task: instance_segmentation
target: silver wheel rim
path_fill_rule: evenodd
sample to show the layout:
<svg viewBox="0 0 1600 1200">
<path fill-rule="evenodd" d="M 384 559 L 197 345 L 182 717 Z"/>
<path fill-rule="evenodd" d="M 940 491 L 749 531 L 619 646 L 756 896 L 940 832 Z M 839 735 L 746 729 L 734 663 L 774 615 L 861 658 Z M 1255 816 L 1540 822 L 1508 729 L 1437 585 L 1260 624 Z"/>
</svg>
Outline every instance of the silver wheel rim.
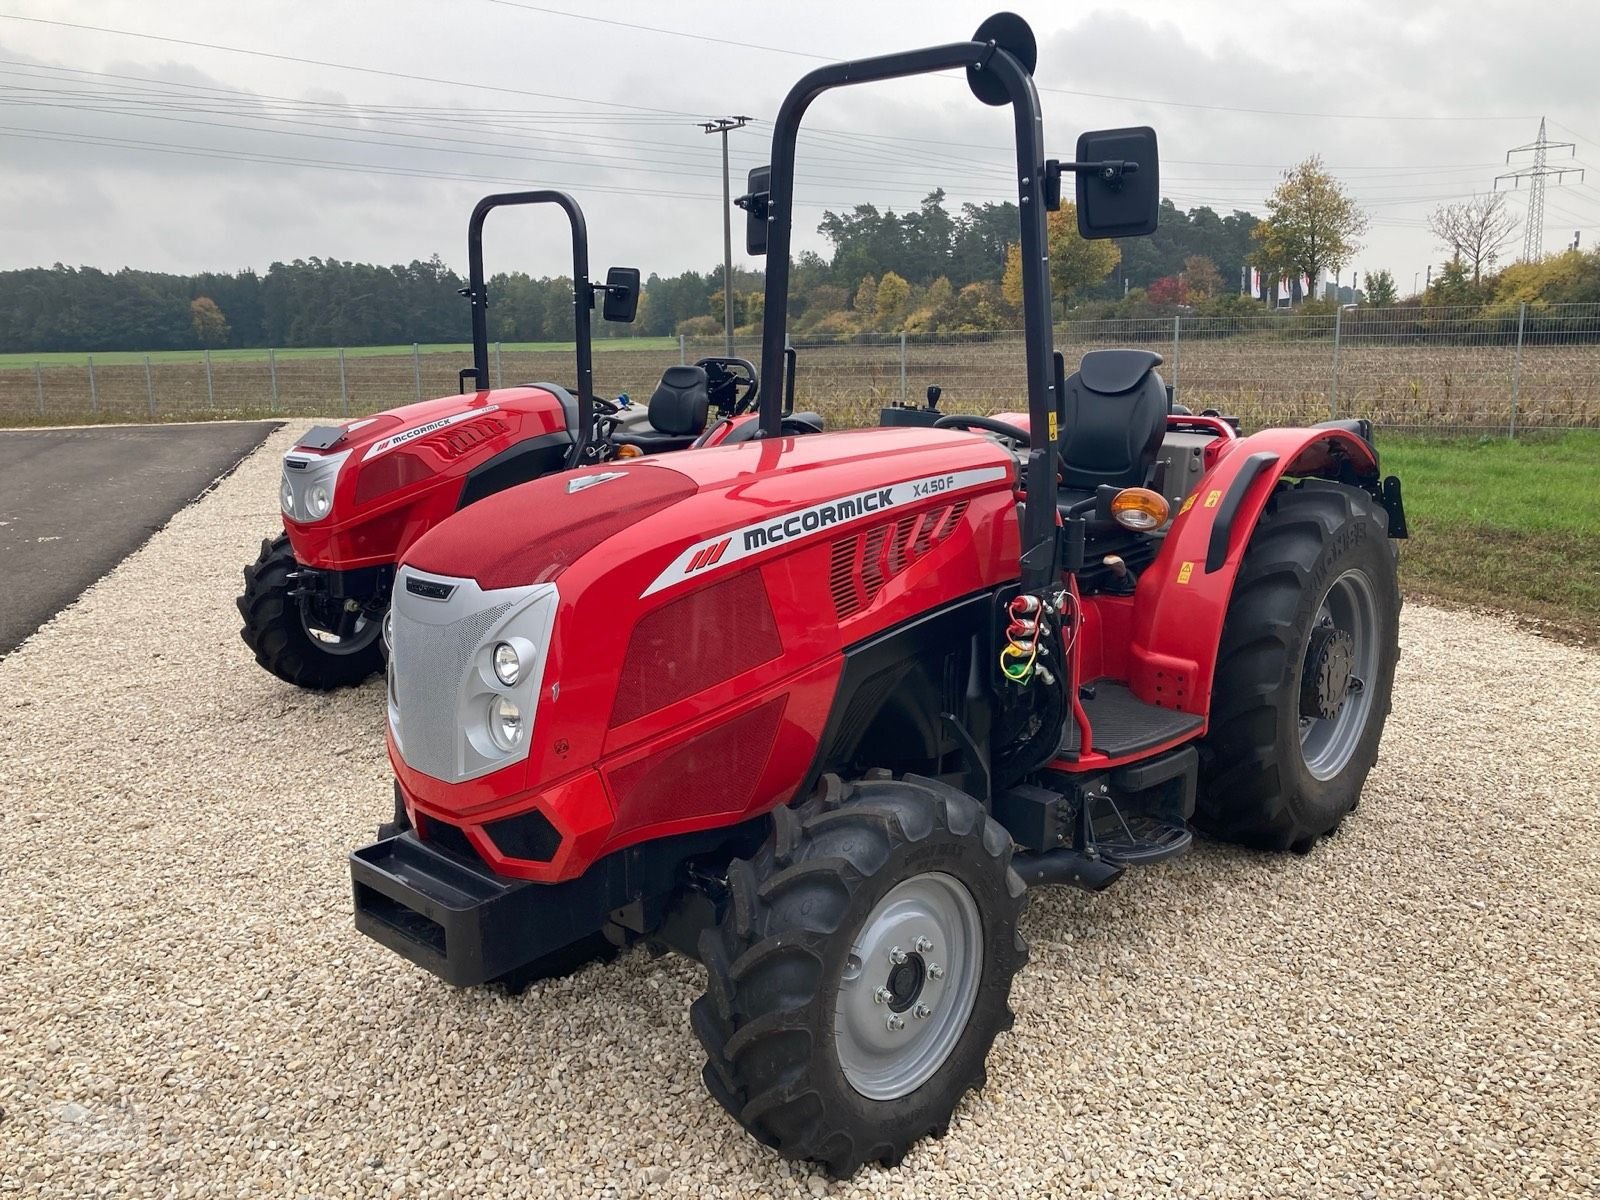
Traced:
<svg viewBox="0 0 1600 1200">
<path fill-rule="evenodd" d="M 1352 664 L 1350 684 L 1338 712 L 1327 718 L 1299 716 L 1299 736 L 1302 758 L 1309 773 L 1322 782 L 1336 777 L 1348 765 L 1366 729 L 1372 709 L 1380 646 L 1378 611 L 1373 584 L 1365 572 L 1351 568 L 1333 581 L 1319 606 L 1315 624 L 1345 632 L 1350 635 Z"/>
<path fill-rule="evenodd" d="M 982 973 L 983 931 L 977 906 L 969 889 L 952 875 L 929 871 L 901 882 L 882 898 L 865 920 L 850 949 L 841 972 L 834 1019 L 836 1053 L 846 1079 L 857 1092 L 872 1100 L 892 1100 L 913 1092 L 937 1072 L 957 1046 L 974 1006 Z"/>
<path fill-rule="evenodd" d="M 357 617 L 351 636 L 346 639 L 311 623 L 302 610 L 301 617 L 302 626 L 314 645 L 326 653 L 337 655 L 347 655 L 360 652 L 372 644 L 381 631 L 381 620 L 370 619 L 364 614 Z"/>
</svg>

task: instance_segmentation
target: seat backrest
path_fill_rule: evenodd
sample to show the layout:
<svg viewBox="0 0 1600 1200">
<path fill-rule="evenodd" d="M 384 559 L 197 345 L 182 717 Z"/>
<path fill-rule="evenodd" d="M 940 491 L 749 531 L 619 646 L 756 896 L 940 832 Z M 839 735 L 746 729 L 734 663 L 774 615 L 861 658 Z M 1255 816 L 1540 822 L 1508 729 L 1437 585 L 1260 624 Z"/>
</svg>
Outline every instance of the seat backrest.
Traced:
<svg viewBox="0 0 1600 1200">
<path fill-rule="evenodd" d="M 1153 368 L 1163 362 L 1159 354 L 1141 350 L 1103 350 L 1084 354 L 1078 371 L 1066 381 L 1064 422 L 1061 430 L 1062 488 L 1073 491 L 1089 491 L 1101 484 L 1124 487 L 1145 485 L 1154 466 L 1165 432 L 1168 399 L 1163 381 Z"/>
<path fill-rule="evenodd" d="M 659 433 L 677 436 L 696 436 L 706 427 L 709 403 L 708 380 L 705 369 L 698 366 L 682 365 L 667 367 L 650 400 L 647 412 L 651 426 Z"/>
</svg>

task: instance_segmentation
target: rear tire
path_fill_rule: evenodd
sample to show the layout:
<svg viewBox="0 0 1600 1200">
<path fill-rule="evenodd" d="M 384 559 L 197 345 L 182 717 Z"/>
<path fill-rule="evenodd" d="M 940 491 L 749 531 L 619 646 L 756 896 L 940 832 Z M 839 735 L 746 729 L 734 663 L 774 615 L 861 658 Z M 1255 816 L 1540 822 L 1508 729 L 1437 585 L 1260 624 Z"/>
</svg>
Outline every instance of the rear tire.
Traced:
<svg viewBox="0 0 1600 1200">
<path fill-rule="evenodd" d="M 245 588 L 236 603 L 244 622 L 240 636 L 253 652 L 258 663 L 272 674 L 296 686 L 318 690 L 358 685 L 385 667 L 381 640 L 374 636 L 367 643 L 348 653 L 330 650 L 307 632 L 299 601 L 290 595 L 294 586 L 293 573 L 299 569 L 286 534 L 264 541 L 257 562 L 244 568 Z M 379 623 L 382 617 L 374 616 L 368 619 Z"/>
<path fill-rule="evenodd" d="M 997 1034 L 1014 1023 L 1008 1000 L 1012 978 L 1028 957 L 1017 926 L 1025 901 L 1024 885 L 1010 866 L 1012 841 L 974 798 L 937 781 L 911 776 L 896 781 L 885 772 L 848 785 L 826 776 L 814 797 L 797 809 L 776 809 L 773 834 L 752 860 L 736 860 L 729 869 L 729 906 L 720 924 L 701 935 L 700 952 L 708 973 L 707 993 L 692 1005 L 692 1024 L 708 1054 L 704 1080 L 713 1097 L 757 1139 L 786 1157 L 819 1161 L 834 1177 L 847 1177 L 869 1160 L 894 1166 L 922 1136 L 942 1136 L 962 1095 L 985 1082 L 985 1059 Z"/>
<path fill-rule="evenodd" d="M 1391 698 L 1398 647 L 1399 591 L 1395 559 L 1383 510 L 1369 495 L 1355 488 L 1316 479 L 1281 487 L 1270 499 L 1245 551 L 1224 624 L 1213 689 L 1210 731 L 1203 743 L 1196 825 L 1217 837 L 1264 849 L 1308 851 L 1318 838 L 1332 832 L 1355 804 L 1376 757 Z"/>
</svg>

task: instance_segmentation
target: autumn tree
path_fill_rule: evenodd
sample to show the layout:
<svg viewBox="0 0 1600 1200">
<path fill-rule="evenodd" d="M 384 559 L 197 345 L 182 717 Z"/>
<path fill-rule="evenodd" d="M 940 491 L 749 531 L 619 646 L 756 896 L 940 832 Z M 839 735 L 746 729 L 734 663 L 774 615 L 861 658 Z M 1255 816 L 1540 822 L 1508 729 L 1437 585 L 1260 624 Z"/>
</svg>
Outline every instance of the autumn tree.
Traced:
<svg viewBox="0 0 1600 1200">
<path fill-rule="evenodd" d="M 885 329 L 891 328 L 903 319 L 910 306 L 912 290 L 908 281 L 894 271 L 887 270 L 878 284 L 873 311 L 879 326 Z"/>
<path fill-rule="evenodd" d="M 1367 217 L 1322 164 L 1320 156 L 1313 156 L 1285 173 L 1283 180 L 1267 200 L 1268 216 L 1251 233 L 1257 244 L 1255 264 L 1281 277 L 1308 277 L 1314 285 L 1324 272 L 1336 274 L 1361 247 L 1359 239 L 1368 227 Z"/>
<path fill-rule="evenodd" d="M 1184 259 L 1182 276 L 1188 296 L 1195 300 L 1205 300 L 1217 295 L 1221 292 L 1223 285 L 1222 277 L 1215 263 L 1208 257 L 1201 255 L 1191 255 Z"/>
<path fill-rule="evenodd" d="M 1048 215 L 1048 250 L 1050 257 L 1052 292 L 1056 300 L 1067 302 L 1083 291 L 1099 284 L 1116 268 L 1121 259 L 1121 250 L 1115 241 L 1107 239 L 1087 240 L 1079 236 L 1075 203 L 1063 202 L 1059 210 Z"/>
<path fill-rule="evenodd" d="M 1369 272 L 1363 275 L 1363 287 L 1367 302 L 1374 307 L 1391 307 L 1397 302 L 1398 296 L 1397 286 L 1390 271 L 1384 269 L 1375 273 Z"/>
<path fill-rule="evenodd" d="M 215 347 L 225 345 L 229 339 L 230 329 L 224 314 L 218 305 L 208 296 L 200 296 L 190 302 L 191 326 L 196 340 L 202 347 Z"/>
<path fill-rule="evenodd" d="M 870 318 L 876 313 L 878 282 L 875 276 L 869 273 L 863 277 L 854 295 L 851 307 L 865 320 Z"/>
<path fill-rule="evenodd" d="M 1470 269 L 1473 283 L 1480 284 L 1483 271 L 1492 266 L 1515 233 L 1518 221 L 1506 207 L 1506 193 L 1497 192 L 1458 203 L 1442 205 L 1428 216 L 1428 228 L 1445 248 L 1451 252 L 1452 258 Z"/>
<path fill-rule="evenodd" d="M 1187 305 L 1190 301 L 1190 294 L 1187 280 L 1181 276 L 1166 276 L 1152 282 L 1147 290 L 1147 298 L 1153 303 L 1167 305 Z"/>
</svg>

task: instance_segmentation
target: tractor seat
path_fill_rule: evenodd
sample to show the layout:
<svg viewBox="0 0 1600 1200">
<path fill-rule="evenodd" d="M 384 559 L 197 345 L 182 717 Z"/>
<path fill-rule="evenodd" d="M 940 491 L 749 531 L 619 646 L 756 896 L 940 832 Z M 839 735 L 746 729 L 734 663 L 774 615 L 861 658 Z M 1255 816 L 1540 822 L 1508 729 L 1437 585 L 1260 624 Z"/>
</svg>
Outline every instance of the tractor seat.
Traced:
<svg viewBox="0 0 1600 1200">
<path fill-rule="evenodd" d="M 698 366 L 679 365 L 666 368 L 647 406 L 650 429 L 615 433 L 611 438 L 616 444 L 633 446 L 647 454 L 688 448 L 706 427 L 709 405 L 708 379 L 706 370 Z"/>
<path fill-rule="evenodd" d="M 1164 383 L 1154 369 L 1163 360 L 1159 354 L 1145 350 L 1117 349 L 1087 352 L 1082 358 L 1079 369 L 1065 382 L 1064 413 L 1059 446 L 1061 455 L 1059 504 L 1065 507 L 1093 494 L 1101 484 L 1119 487 L 1145 486 L 1151 478 L 1164 436 L 1169 403 Z"/>
</svg>

